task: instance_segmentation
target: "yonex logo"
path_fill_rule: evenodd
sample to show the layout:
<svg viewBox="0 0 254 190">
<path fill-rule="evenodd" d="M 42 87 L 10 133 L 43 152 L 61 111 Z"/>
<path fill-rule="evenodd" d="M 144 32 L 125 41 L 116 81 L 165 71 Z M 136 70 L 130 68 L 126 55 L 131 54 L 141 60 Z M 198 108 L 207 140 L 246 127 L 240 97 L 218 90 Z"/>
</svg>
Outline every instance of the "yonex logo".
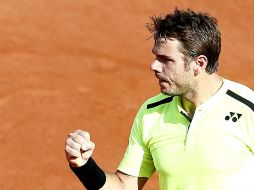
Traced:
<svg viewBox="0 0 254 190">
<path fill-rule="evenodd" d="M 231 119 L 233 122 L 237 122 L 240 118 L 242 115 L 243 114 L 238 113 L 230 112 L 230 114 L 225 117 L 225 121 L 226 119 L 227 121 Z"/>
</svg>

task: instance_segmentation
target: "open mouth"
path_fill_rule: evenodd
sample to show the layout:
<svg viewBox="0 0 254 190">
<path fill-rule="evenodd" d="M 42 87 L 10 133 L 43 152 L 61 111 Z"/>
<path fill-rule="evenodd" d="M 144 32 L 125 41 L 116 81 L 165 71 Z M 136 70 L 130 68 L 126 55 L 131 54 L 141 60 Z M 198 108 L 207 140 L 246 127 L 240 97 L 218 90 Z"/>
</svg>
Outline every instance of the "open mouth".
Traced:
<svg viewBox="0 0 254 190">
<path fill-rule="evenodd" d="M 162 79 L 159 79 L 159 82 L 162 83 L 167 83 L 167 81 Z"/>
</svg>

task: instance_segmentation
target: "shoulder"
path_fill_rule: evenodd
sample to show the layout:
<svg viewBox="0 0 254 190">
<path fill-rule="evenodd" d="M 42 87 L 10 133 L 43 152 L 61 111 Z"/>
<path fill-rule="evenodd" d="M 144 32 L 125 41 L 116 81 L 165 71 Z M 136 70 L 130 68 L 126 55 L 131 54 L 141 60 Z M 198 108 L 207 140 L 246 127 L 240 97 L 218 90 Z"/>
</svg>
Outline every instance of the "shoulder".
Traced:
<svg viewBox="0 0 254 190">
<path fill-rule="evenodd" d="M 150 98 L 144 102 L 141 108 L 142 111 L 149 110 L 159 109 L 172 103 L 176 101 L 178 99 L 174 96 L 171 96 L 165 95 L 161 93 L 159 94 L 158 94 Z"/>
<path fill-rule="evenodd" d="M 136 119 L 140 121 L 149 120 L 152 124 L 152 120 L 156 120 L 161 117 L 166 113 L 168 114 L 166 115 L 171 115 L 175 114 L 178 110 L 178 106 L 177 105 L 179 104 L 180 98 L 179 96 L 169 96 L 161 93 L 157 95 L 152 97 L 145 101 L 139 110 L 136 116 Z"/>
<path fill-rule="evenodd" d="M 224 80 L 224 81 L 226 89 L 226 94 L 228 98 L 233 99 L 235 103 L 245 107 L 247 107 L 253 111 L 254 111 L 254 91 L 248 87 L 242 84 L 232 81 L 225 79 Z"/>
<path fill-rule="evenodd" d="M 159 94 L 149 99 L 145 102 L 146 108 L 149 109 L 154 108 L 161 105 L 172 102 L 174 97 L 175 96 L 168 96 L 163 94 Z"/>
</svg>

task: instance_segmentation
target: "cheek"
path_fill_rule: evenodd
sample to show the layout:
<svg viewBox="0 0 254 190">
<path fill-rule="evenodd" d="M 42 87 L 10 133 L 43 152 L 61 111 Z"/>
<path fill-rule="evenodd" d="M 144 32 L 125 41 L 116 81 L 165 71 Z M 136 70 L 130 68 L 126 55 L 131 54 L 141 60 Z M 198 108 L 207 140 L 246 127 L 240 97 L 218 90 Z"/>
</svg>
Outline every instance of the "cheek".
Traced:
<svg viewBox="0 0 254 190">
<path fill-rule="evenodd" d="M 175 68 L 171 65 L 172 66 L 165 65 L 163 68 L 163 72 L 165 76 L 171 76 L 171 77 L 175 76 L 177 72 L 176 68 Z"/>
<path fill-rule="evenodd" d="M 193 77 L 192 73 L 191 72 L 187 72 L 185 71 L 181 77 L 182 82 L 186 84 L 188 84 L 192 83 Z"/>
</svg>

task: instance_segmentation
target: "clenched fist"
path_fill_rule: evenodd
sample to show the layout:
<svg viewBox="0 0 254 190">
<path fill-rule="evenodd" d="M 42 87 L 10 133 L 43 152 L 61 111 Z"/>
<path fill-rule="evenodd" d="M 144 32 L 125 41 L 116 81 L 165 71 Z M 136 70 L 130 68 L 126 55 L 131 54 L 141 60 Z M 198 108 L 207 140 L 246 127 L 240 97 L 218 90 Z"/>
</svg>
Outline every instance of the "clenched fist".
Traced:
<svg viewBox="0 0 254 190">
<path fill-rule="evenodd" d="M 94 150 L 95 146 L 95 144 L 94 143 L 90 141 L 90 135 L 88 132 L 80 130 L 78 130 L 74 132 L 69 134 L 67 139 L 65 143 L 65 151 L 67 160 L 72 167 L 78 167 L 82 166 L 86 164 L 88 160 L 91 156 Z"/>
</svg>

